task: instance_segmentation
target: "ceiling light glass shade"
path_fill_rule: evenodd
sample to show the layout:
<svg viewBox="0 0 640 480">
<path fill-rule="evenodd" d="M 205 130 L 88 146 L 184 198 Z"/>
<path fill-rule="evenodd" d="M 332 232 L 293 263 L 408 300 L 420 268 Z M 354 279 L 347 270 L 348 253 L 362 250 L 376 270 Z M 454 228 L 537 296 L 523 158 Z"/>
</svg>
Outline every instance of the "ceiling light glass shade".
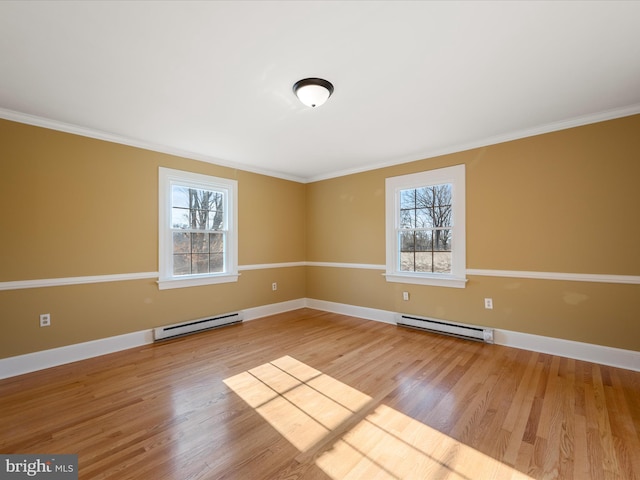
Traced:
<svg viewBox="0 0 640 480">
<path fill-rule="evenodd" d="M 323 105 L 333 92 L 334 87 L 331 83 L 325 80 L 317 78 L 307 78 L 294 83 L 293 90 L 296 95 L 303 104 L 310 107 L 315 107 Z"/>
</svg>

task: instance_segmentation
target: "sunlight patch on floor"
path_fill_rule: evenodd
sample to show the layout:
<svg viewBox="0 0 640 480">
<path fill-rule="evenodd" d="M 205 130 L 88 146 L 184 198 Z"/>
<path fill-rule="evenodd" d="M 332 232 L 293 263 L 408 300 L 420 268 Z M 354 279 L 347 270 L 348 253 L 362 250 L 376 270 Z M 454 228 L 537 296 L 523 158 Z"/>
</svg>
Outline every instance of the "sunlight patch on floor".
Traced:
<svg viewBox="0 0 640 480">
<path fill-rule="evenodd" d="M 383 404 L 371 406 L 371 397 L 289 356 L 285 356 L 224 380 L 227 385 L 300 451 L 304 452 L 319 444 L 334 431 L 343 428 L 345 432 L 317 458 L 316 465 L 334 480 L 357 479 L 417 479 L 432 478 L 456 480 L 497 479 L 530 480 L 528 476 L 430 427 Z M 359 413 L 364 416 L 366 407 L 375 409 L 354 425 L 349 423 Z"/>
<path fill-rule="evenodd" d="M 237 393 L 245 402 L 253 408 L 293 445 L 301 451 L 306 451 L 325 437 L 331 431 L 347 420 L 370 400 L 368 396 L 290 357 L 284 357 L 224 380 L 224 383 Z"/>
<path fill-rule="evenodd" d="M 327 451 L 317 459 L 316 464 L 333 479 L 418 479 L 433 478 L 455 480 L 500 479 L 529 480 L 530 477 L 448 436 L 385 405 L 379 405 L 375 410 L 348 432 Z"/>
</svg>

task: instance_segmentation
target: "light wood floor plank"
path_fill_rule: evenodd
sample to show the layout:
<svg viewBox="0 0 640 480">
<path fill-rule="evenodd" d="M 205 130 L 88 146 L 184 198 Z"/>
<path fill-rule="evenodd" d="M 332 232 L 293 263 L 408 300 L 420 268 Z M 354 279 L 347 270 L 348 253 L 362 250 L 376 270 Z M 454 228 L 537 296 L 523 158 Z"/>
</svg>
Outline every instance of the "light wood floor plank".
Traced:
<svg viewBox="0 0 640 480">
<path fill-rule="evenodd" d="M 453 480 L 499 479 L 640 480 L 640 373 L 543 354 L 472 342 L 311 309 L 299 310 L 0 381 L 0 453 L 77 453 L 81 479 L 228 480 L 448 479 Z"/>
</svg>

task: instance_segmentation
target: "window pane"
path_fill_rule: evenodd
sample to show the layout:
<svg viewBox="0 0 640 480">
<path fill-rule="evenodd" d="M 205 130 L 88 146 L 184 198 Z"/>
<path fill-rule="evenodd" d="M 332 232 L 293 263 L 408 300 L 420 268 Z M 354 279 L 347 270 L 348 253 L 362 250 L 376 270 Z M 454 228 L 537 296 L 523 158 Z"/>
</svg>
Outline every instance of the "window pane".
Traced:
<svg viewBox="0 0 640 480">
<path fill-rule="evenodd" d="M 192 233 L 191 235 L 192 253 L 208 253 L 209 249 L 208 238 L 208 234 L 204 233 Z"/>
<path fill-rule="evenodd" d="M 451 184 L 444 184 L 440 185 L 433 186 L 434 198 L 434 205 L 439 206 L 447 205 L 451 205 L 452 191 Z"/>
<path fill-rule="evenodd" d="M 400 233 L 399 237 L 400 251 L 403 252 L 411 252 L 415 251 L 415 233 L 412 231 L 404 231 Z"/>
<path fill-rule="evenodd" d="M 433 272 L 433 252 L 406 252 L 401 254 L 401 260 L 400 271 L 409 272 Z"/>
<path fill-rule="evenodd" d="M 189 275 L 191 272 L 191 254 L 177 254 L 173 256 L 173 276 L 184 275 Z"/>
<path fill-rule="evenodd" d="M 434 217 L 435 221 L 433 226 L 440 227 L 445 227 L 452 226 L 452 209 L 450 204 L 445 206 L 438 206 L 434 208 Z"/>
<path fill-rule="evenodd" d="M 413 189 L 409 190 L 402 190 L 400 193 L 400 208 L 402 209 L 411 208 L 415 208 L 415 199 L 416 191 Z"/>
<path fill-rule="evenodd" d="M 191 253 L 190 240 L 190 234 L 188 233 L 177 232 L 173 232 L 173 254 L 184 253 Z"/>
<path fill-rule="evenodd" d="M 216 230 L 224 228 L 223 221 L 224 217 L 223 216 L 223 210 L 219 210 L 215 211 L 209 212 L 208 217 L 208 230 Z"/>
<path fill-rule="evenodd" d="M 434 273 L 451 273 L 451 254 L 450 250 L 451 234 L 451 230 L 445 229 L 443 230 L 418 230 L 404 231 L 399 233 L 400 255 L 400 271 L 411 272 Z"/>
<path fill-rule="evenodd" d="M 224 234 L 220 233 L 209 234 L 209 251 L 212 253 L 220 253 L 220 254 L 224 252 Z"/>
<path fill-rule="evenodd" d="M 432 251 L 432 231 L 417 231 L 415 237 L 416 237 L 415 244 L 415 251 Z"/>
<path fill-rule="evenodd" d="M 433 256 L 432 250 L 433 240 L 433 235 L 431 231 L 410 231 L 408 232 L 400 232 L 400 244 L 401 248 L 400 257 L 400 271 L 413 272 L 432 272 Z"/>
<path fill-rule="evenodd" d="M 451 273 L 451 259 L 452 255 L 450 251 L 448 252 L 434 252 L 434 262 L 433 271 L 437 273 Z"/>
<path fill-rule="evenodd" d="M 189 228 L 201 230 L 205 230 L 207 227 L 208 210 L 192 209 L 189 212 Z"/>
<path fill-rule="evenodd" d="M 400 271 L 405 272 L 411 272 L 415 271 L 414 267 L 415 253 L 413 252 L 405 252 L 401 253 L 400 262 Z"/>
<path fill-rule="evenodd" d="M 428 252 L 422 252 L 416 253 L 415 260 L 415 264 L 414 271 L 419 272 L 433 272 L 433 255 L 430 251 Z"/>
<path fill-rule="evenodd" d="M 452 231 L 449 229 L 445 229 L 443 230 L 435 230 L 433 233 L 434 246 L 434 250 L 439 251 L 451 251 L 451 239 Z"/>
<path fill-rule="evenodd" d="M 428 208 L 432 207 L 434 203 L 433 194 L 433 187 L 422 187 L 417 189 L 416 190 L 416 206 L 419 208 Z"/>
<path fill-rule="evenodd" d="M 434 254 L 434 272 L 441 273 L 451 273 L 451 265 L 452 259 L 451 248 L 452 230 L 448 229 L 438 230 L 434 231 L 434 250 L 436 250 Z"/>
<path fill-rule="evenodd" d="M 172 188 L 171 195 L 172 203 L 171 201 L 173 207 L 189 208 L 189 197 L 188 188 L 183 186 L 173 185 Z"/>
<path fill-rule="evenodd" d="M 221 192 L 215 191 L 217 192 L 212 192 L 213 194 L 211 198 L 211 203 L 210 210 L 217 210 L 222 209 L 223 203 L 224 194 Z"/>
<path fill-rule="evenodd" d="M 175 228 L 184 229 L 188 228 L 189 224 L 189 210 L 182 208 L 172 208 L 171 217 L 171 228 Z"/>
<path fill-rule="evenodd" d="M 433 209 L 422 209 L 416 210 L 416 225 L 415 223 L 416 228 L 428 228 L 434 226 L 433 217 Z"/>
<path fill-rule="evenodd" d="M 209 254 L 192 254 L 192 264 L 191 268 L 192 270 L 192 274 L 198 274 L 209 273 Z"/>
<path fill-rule="evenodd" d="M 452 227 L 451 184 L 442 184 L 401 191 L 400 228 L 409 230 L 399 233 L 400 270 L 407 272 L 438 273 L 451 273 L 451 241 L 452 229 L 443 227 Z"/>
<path fill-rule="evenodd" d="M 411 209 L 409 210 L 401 210 L 400 227 L 403 228 L 415 228 L 415 210 Z"/>
<path fill-rule="evenodd" d="M 172 185 L 172 217 L 171 222 L 172 228 L 193 229 L 199 230 L 216 229 L 222 228 L 223 217 L 222 206 L 223 206 L 224 194 L 217 191 L 194 188 L 190 188 L 185 186 Z"/>
<path fill-rule="evenodd" d="M 220 253 L 221 254 L 212 254 L 211 253 L 209 263 L 210 261 L 210 272 L 214 273 L 215 272 L 223 272 L 224 270 L 224 255 Z"/>
</svg>

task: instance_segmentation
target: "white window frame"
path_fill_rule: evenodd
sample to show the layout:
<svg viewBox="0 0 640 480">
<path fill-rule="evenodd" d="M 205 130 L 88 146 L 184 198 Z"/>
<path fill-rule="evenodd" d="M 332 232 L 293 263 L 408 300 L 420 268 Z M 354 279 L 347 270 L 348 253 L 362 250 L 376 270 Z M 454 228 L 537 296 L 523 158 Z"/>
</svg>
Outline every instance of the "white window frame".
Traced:
<svg viewBox="0 0 640 480">
<path fill-rule="evenodd" d="M 386 281 L 391 282 L 460 288 L 466 287 L 466 252 L 465 211 L 465 164 L 395 177 L 386 178 L 385 187 L 386 219 Z M 409 189 L 441 184 L 452 184 L 453 233 L 452 238 L 452 264 L 451 273 L 407 272 L 400 270 L 399 244 L 400 206 L 400 191 Z"/>
<path fill-rule="evenodd" d="M 163 167 L 159 167 L 159 273 L 158 286 L 160 290 L 234 282 L 238 280 L 237 211 L 237 181 L 184 171 L 176 170 Z M 171 222 L 172 199 L 171 194 L 173 184 L 201 189 L 224 192 L 225 204 L 223 210 L 227 227 L 224 258 L 225 272 L 173 276 L 173 244 Z"/>
</svg>

